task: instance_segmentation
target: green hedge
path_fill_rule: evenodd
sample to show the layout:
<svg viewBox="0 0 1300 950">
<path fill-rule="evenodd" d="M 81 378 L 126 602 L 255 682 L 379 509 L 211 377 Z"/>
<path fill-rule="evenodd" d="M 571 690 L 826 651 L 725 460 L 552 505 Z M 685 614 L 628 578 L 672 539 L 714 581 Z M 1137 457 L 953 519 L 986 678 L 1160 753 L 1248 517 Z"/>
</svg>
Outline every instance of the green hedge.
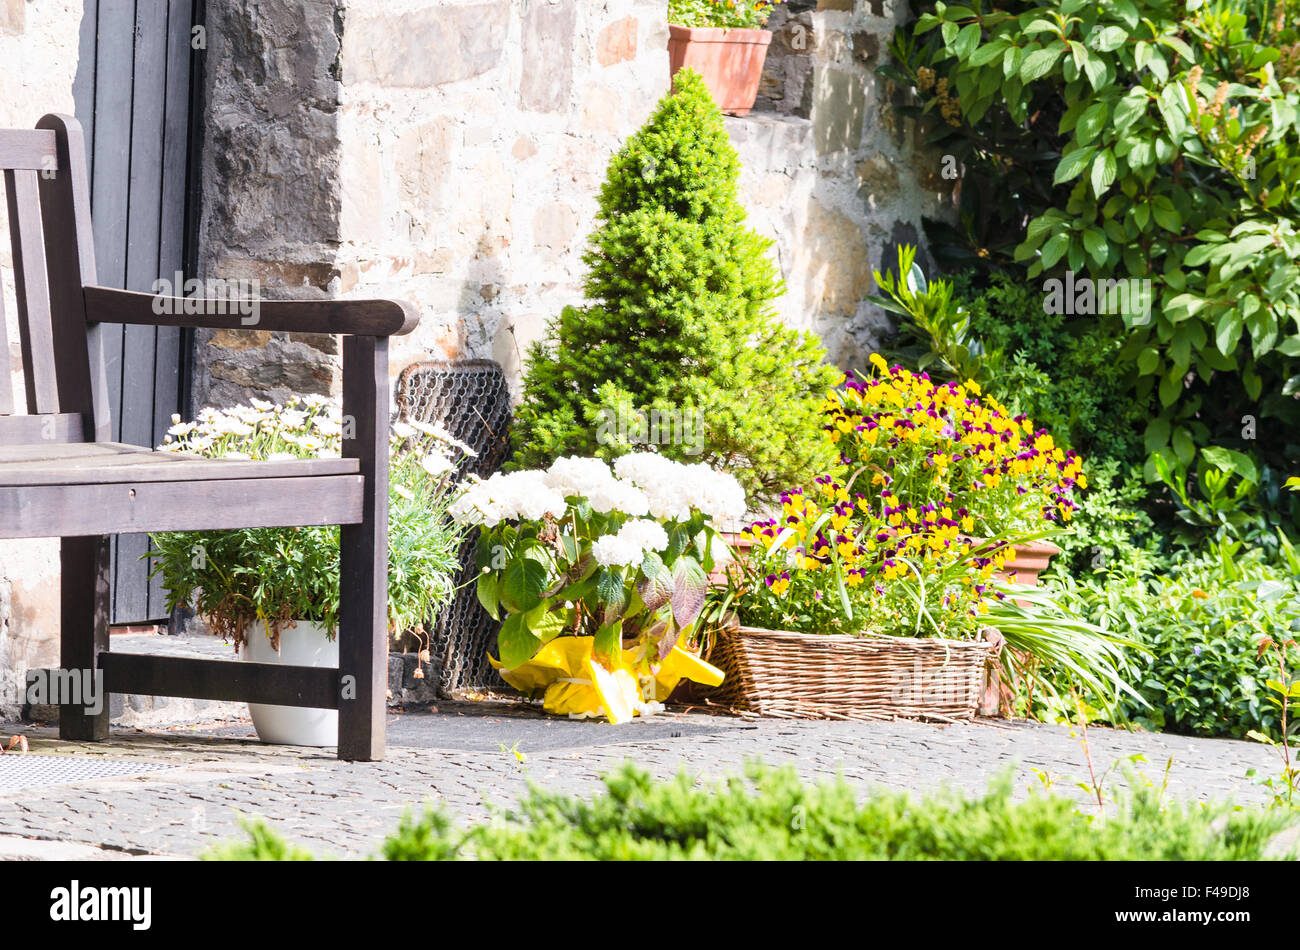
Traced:
<svg viewBox="0 0 1300 950">
<path fill-rule="evenodd" d="M 605 791 L 587 800 L 534 787 L 517 807 L 494 820 L 461 832 L 443 811 L 430 810 L 422 817 L 407 816 L 381 849 L 388 860 L 1000 860 L 1238 860 L 1263 858 L 1268 842 L 1292 820 L 1284 811 L 1242 810 L 1165 802 L 1154 788 L 1143 785 L 1096 821 L 1065 798 L 1043 792 L 1015 801 L 1009 775 L 994 782 L 985 795 L 968 799 L 953 791 L 938 791 L 922 798 L 880 790 L 859 801 L 858 792 L 842 779 L 815 784 L 803 783 L 791 768 L 772 770 L 752 764 L 745 779 L 737 777 L 706 787 L 684 773 L 669 781 L 658 781 L 629 763 L 604 779 Z M 302 856 L 260 823 L 252 824 L 248 841 L 220 848 L 206 857 L 225 860 L 279 860 Z"/>
</svg>

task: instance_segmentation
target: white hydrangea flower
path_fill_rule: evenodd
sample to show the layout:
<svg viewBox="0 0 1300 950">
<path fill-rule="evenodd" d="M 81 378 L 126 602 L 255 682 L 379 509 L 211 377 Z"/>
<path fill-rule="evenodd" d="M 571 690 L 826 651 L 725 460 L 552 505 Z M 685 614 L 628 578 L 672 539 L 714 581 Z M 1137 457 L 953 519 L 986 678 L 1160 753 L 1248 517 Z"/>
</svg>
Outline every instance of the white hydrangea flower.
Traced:
<svg viewBox="0 0 1300 950">
<path fill-rule="evenodd" d="M 743 489 L 735 478 L 727 473 L 717 472 L 702 463 L 688 465 L 676 462 L 654 453 L 635 453 L 618 458 L 613 466 L 618 476 L 636 484 L 647 495 L 650 515 L 667 520 L 688 520 L 693 508 L 714 519 L 743 517 L 746 509 Z"/>
<path fill-rule="evenodd" d="M 635 516 L 645 515 L 648 510 L 648 501 L 643 492 L 630 483 L 618 481 L 606 462 L 599 459 L 578 457 L 563 457 L 556 460 L 546 472 L 546 483 L 566 497 L 581 497 L 587 499 L 593 510 L 599 513 L 619 512 Z"/>
<path fill-rule="evenodd" d="M 620 529 L 617 535 L 635 544 L 640 548 L 643 554 L 653 551 L 663 551 L 669 546 L 669 539 L 663 526 L 656 521 L 648 519 L 637 519 L 626 522 Z"/>
<path fill-rule="evenodd" d="M 592 555 L 597 564 L 607 567 L 638 565 L 648 552 L 665 550 L 669 543 L 667 535 L 662 526 L 656 521 L 645 519 L 637 519 L 625 523 L 616 534 L 600 536 L 592 543 Z"/>
<path fill-rule="evenodd" d="M 616 480 L 587 496 L 592 509 L 596 512 L 604 514 L 612 512 L 617 512 L 638 517 L 648 514 L 649 502 L 644 492 L 630 483 Z"/>
<path fill-rule="evenodd" d="M 474 481 L 450 507 L 451 516 L 464 525 L 479 523 L 492 528 L 504 520 L 539 520 L 548 515 L 561 519 L 567 510 L 567 503 L 562 495 L 546 484 L 544 471 L 522 471 L 507 474 L 499 472 L 492 475 L 489 479 Z"/>
<path fill-rule="evenodd" d="M 566 496 L 589 497 L 594 490 L 602 489 L 615 482 L 614 476 L 607 463 L 599 459 L 570 456 L 556 459 L 545 473 L 545 480 L 548 485 Z"/>
</svg>

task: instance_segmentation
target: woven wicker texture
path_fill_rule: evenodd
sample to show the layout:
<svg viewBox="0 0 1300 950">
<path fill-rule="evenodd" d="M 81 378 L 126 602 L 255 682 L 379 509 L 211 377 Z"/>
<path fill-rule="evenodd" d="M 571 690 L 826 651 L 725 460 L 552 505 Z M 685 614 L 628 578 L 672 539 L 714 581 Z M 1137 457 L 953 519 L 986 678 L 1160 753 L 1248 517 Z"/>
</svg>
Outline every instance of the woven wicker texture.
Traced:
<svg viewBox="0 0 1300 950">
<path fill-rule="evenodd" d="M 710 701 L 776 718 L 853 719 L 923 718 L 953 720 L 974 718 L 981 696 L 984 667 L 993 645 L 986 641 L 958 641 L 929 638 L 817 635 L 743 627 L 720 630 L 709 660 L 727 674 L 723 685 L 707 694 Z"/>
<path fill-rule="evenodd" d="M 501 468 L 509 452 L 510 396 L 507 380 L 499 364 L 488 360 L 453 361 L 426 361 L 407 366 L 399 377 L 396 399 L 400 418 L 439 424 L 478 453 L 476 458 L 464 458 L 458 465 L 458 475 L 474 474 L 487 477 Z M 439 614 L 431 630 L 430 652 L 441 659 L 438 693 L 449 698 L 456 690 L 506 686 L 486 660 L 487 650 L 495 649 L 500 623 L 490 617 L 477 601 L 475 559 L 478 531 L 472 531 L 458 552 L 461 569 L 455 580 L 457 591 L 452 602 Z"/>
</svg>

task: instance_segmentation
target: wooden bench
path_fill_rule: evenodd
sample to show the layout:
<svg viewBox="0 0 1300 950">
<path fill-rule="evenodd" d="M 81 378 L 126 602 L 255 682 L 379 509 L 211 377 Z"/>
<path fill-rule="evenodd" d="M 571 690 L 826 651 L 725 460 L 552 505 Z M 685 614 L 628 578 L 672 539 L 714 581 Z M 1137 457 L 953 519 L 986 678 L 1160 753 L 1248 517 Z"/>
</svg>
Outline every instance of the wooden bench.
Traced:
<svg viewBox="0 0 1300 950">
<path fill-rule="evenodd" d="M 339 758 L 372 761 L 383 757 L 387 660 L 388 336 L 410 332 L 419 319 L 413 306 L 395 301 L 260 301 L 256 325 L 214 303 L 198 307 L 174 299 L 155 307 L 158 297 L 97 286 L 83 135 L 75 118 L 47 114 L 33 130 L 0 130 L 0 161 L 8 203 L 27 414 L 15 414 L 8 345 L 0 346 L 0 538 L 61 538 L 61 667 L 102 672 L 106 691 L 339 709 Z M 137 532 L 303 526 L 341 524 L 340 664 L 338 670 L 109 653 L 109 535 Z M 99 323 L 107 323 L 343 334 L 343 415 L 349 422 L 341 459 L 262 462 L 206 459 L 113 443 Z M 60 706 L 60 737 L 74 740 L 103 740 L 108 736 L 108 704 L 95 716 L 76 704 Z M 8 333 L 0 298 L 0 335 Z"/>
</svg>

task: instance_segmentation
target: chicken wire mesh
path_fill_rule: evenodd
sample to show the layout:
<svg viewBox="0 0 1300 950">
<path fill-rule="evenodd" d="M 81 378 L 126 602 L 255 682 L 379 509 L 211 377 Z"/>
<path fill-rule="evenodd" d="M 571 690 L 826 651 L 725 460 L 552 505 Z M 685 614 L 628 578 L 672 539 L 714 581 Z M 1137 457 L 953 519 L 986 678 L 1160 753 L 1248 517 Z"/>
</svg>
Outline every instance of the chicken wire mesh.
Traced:
<svg viewBox="0 0 1300 950">
<path fill-rule="evenodd" d="M 509 385 L 500 365 L 490 360 L 428 361 L 409 365 L 399 376 L 396 400 L 400 418 L 439 425 L 476 452 L 478 457 L 465 457 L 458 465 L 458 475 L 475 474 L 485 478 L 500 469 L 509 453 L 508 432 L 511 417 Z M 445 698 L 460 690 L 505 686 L 486 659 L 488 650 L 495 648 L 500 623 L 492 619 L 477 601 L 475 559 L 478 531 L 471 532 L 459 551 L 461 569 L 455 581 L 457 589 L 452 602 L 439 614 L 430 631 L 430 653 L 441 658 L 438 693 Z"/>
</svg>

